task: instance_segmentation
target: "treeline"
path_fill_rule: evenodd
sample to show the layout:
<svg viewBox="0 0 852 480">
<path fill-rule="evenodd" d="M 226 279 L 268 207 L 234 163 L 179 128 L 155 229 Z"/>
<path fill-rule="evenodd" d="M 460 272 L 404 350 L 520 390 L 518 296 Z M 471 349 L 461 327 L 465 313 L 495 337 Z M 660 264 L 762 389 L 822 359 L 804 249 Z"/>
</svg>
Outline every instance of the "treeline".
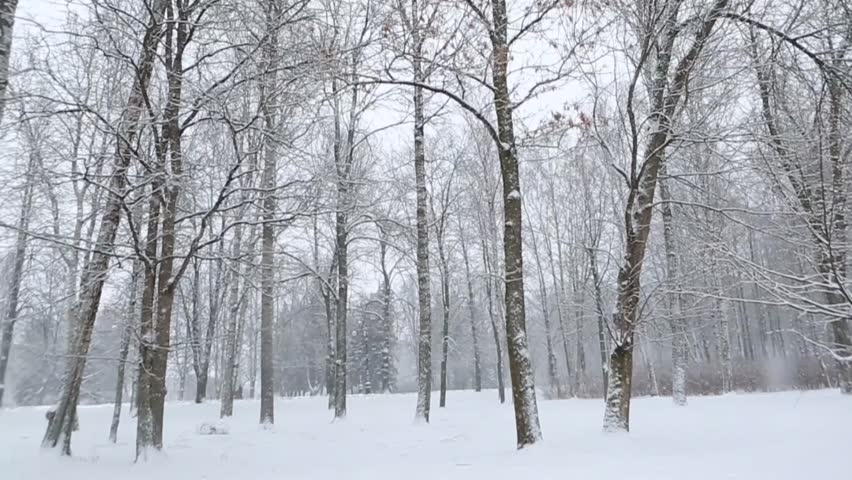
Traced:
<svg viewBox="0 0 852 480">
<path fill-rule="evenodd" d="M 441 407 L 452 405 L 452 389 L 494 389 L 496 400 L 513 404 L 519 448 L 542 439 L 536 401 L 544 398 L 603 397 L 605 430 L 628 430 L 632 396 L 669 395 L 682 406 L 691 394 L 829 387 L 852 393 L 847 170 L 852 154 L 852 6 L 842 0 L 790 1 L 687 0 L 595 1 L 415 0 L 380 2 L 357 0 L 111 0 L 69 6 L 64 18 L 18 24 L 12 45 L 15 2 L 0 3 L 0 114 L 3 274 L 0 403 L 55 405 L 42 445 L 70 454 L 78 404 L 114 402 L 113 442 L 127 401 L 135 414 L 138 459 L 163 446 L 166 400 L 221 400 L 221 416 L 232 416 L 235 399 L 260 398 L 260 423 L 273 424 L 275 395 L 326 395 L 335 418 L 347 415 L 346 395 L 417 391 L 415 416 L 428 423 L 434 389 Z"/>
</svg>

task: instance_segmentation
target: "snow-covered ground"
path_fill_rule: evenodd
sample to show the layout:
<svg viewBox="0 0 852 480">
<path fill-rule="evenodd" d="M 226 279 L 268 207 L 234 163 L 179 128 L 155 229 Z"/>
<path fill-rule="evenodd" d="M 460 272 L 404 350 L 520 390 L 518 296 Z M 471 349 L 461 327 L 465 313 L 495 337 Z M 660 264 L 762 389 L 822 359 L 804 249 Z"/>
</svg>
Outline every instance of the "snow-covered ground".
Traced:
<svg viewBox="0 0 852 480">
<path fill-rule="evenodd" d="M 276 405 L 276 424 L 273 430 L 262 430 L 257 426 L 258 402 L 238 401 L 226 435 L 199 435 L 200 424 L 218 422 L 219 404 L 167 403 L 165 454 L 144 463 L 133 464 L 135 421 L 124 416 L 117 445 L 107 443 L 111 406 L 80 407 L 81 430 L 74 435 L 72 459 L 41 451 L 39 445 L 45 424 L 43 408 L 19 408 L 0 411 L 0 480 L 60 479 L 65 480 L 220 480 L 314 480 L 361 479 L 382 480 L 575 479 L 594 480 L 737 479 L 762 480 L 850 478 L 852 446 L 852 398 L 841 396 L 836 390 L 691 398 L 688 408 L 675 408 L 669 398 L 639 399 L 634 402 L 630 435 L 601 434 L 602 402 L 595 400 L 539 401 L 545 442 L 533 448 L 516 452 L 511 404 L 499 405 L 494 392 L 450 392 L 446 409 L 433 408 L 431 425 L 413 424 L 414 395 L 350 396 L 347 420 L 332 423 L 323 398 L 281 399 Z"/>
</svg>

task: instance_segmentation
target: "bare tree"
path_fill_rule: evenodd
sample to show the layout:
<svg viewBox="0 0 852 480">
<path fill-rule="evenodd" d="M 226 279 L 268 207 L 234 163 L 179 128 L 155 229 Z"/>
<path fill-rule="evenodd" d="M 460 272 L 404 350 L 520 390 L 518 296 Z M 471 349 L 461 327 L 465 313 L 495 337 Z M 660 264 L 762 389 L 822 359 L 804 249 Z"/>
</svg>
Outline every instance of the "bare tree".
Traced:
<svg viewBox="0 0 852 480">
<path fill-rule="evenodd" d="M 63 438 L 62 455 L 70 455 L 71 432 L 75 421 L 75 413 L 94 324 L 100 303 L 104 283 L 121 215 L 123 198 L 127 185 L 126 174 L 133 158 L 132 144 L 140 129 L 140 122 L 144 108 L 144 99 L 147 93 L 153 69 L 157 45 L 164 32 L 162 26 L 166 6 L 164 2 L 158 0 L 152 5 L 144 36 L 136 75 L 118 131 L 116 146 L 109 186 L 109 196 L 103 209 L 98 236 L 91 255 L 85 265 L 81 281 L 82 288 L 79 301 L 77 330 L 75 336 L 75 355 L 69 359 L 62 397 L 53 420 L 49 423 L 42 445 L 54 449 Z"/>
<path fill-rule="evenodd" d="M 718 22 L 728 5 L 728 0 L 718 0 L 700 14 L 701 21 L 697 25 L 692 41 L 681 58 L 676 61 L 675 42 L 682 34 L 683 30 L 679 28 L 682 1 L 674 0 L 661 4 L 649 3 L 638 6 L 642 26 L 641 41 L 641 57 L 629 88 L 627 111 L 633 137 L 628 171 L 622 174 L 629 188 L 624 211 L 625 254 L 617 279 L 618 291 L 617 304 L 613 321 L 613 350 L 610 357 L 604 429 L 608 431 L 629 431 L 629 420 L 633 362 L 634 335 L 639 318 L 641 287 L 641 275 L 651 223 L 654 197 L 659 169 L 665 158 L 665 150 L 671 139 L 673 124 L 678 109 L 682 104 L 693 71 Z M 636 87 L 646 67 L 644 62 L 653 62 L 653 71 L 650 89 L 650 119 L 653 125 L 640 158 L 634 99 Z"/>
</svg>

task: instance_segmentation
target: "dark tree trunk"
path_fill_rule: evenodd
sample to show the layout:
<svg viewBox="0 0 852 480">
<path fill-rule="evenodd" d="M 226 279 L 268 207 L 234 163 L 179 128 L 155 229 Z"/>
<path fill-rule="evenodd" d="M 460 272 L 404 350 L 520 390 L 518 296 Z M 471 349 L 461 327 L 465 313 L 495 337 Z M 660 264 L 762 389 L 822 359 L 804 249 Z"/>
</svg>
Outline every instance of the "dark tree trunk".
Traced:
<svg viewBox="0 0 852 480">
<path fill-rule="evenodd" d="M 275 191 L 277 184 L 277 142 L 275 138 L 277 131 L 277 111 L 275 90 L 277 86 L 278 54 L 277 24 L 279 11 L 279 0 L 266 0 L 264 4 L 267 39 L 262 48 L 261 96 L 264 125 L 264 161 L 262 183 L 265 192 L 263 196 L 261 266 L 260 382 L 260 423 L 265 426 L 274 424 L 274 368 L 273 364 L 274 306 L 275 275 L 274 270 L 275 240 L 275 230 L 274 226 L 276 202 Z"/>
<path fill-rule="evenodd" d="M 608 431 L 629 431 L 630 397 L 632 386 L 633 345 L 627 343 L 617 344 L 609 358 L 609 366 L 605 420 L 604 428 Z"/>
<path fill-rule="evenodd" d="M 153 413 L 151 409 L 151 387 L 152 381 L 150 377 L 154 375 L 153 356 L 153 351 L 155 347 L 156 335 L 154 329 L 155 318 L 156 284 L 157 278 L 155 261 L 157 257 L 161 205 L 160 196 L 157 192 L 162 182 L 154 181 L 149 198 L 145 253 L 144 286 L 142 298 L 140 319 L 139 364 L 137 387 L 137 423 L 136 458 L 143 457 L 147 454 L 147 449 L 154 445 L 153 421 Z"/>
<path fill-rule="evenodd" d="M 513 128 L 512 106 L 508 84 L 509 45 L 508 40 L 508 20 L 505 0 L 492 0 L 493 31 L 492 38 L 492 75 L 499 141 L 498 147 L 503 184 L 504 230 L 505 304 L 507 342 L 518 449 L 539 442 L 542 437 L 539 421 L 534 382 L 534 375 L 526 336 L 522 241 L 522 216 L 521 193 L 517 152 Z"/>
</svg>

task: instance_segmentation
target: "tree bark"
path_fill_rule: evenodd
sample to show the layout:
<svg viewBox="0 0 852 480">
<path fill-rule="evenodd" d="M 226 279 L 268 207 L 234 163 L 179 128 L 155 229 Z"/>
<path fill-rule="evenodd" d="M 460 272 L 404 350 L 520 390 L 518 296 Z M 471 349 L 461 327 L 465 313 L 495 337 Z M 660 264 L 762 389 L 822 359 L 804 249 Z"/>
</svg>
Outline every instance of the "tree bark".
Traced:
<svg viewBox="0 0 852 480">
<path fill-rule="evenodd" d="M 335 418 L 344 418 L 346 413 L 347 379 L 348 372 L 347 347 L 347 329 L 349 278 L 348 252 L 349 240 L 349 213 L 352 206 L 352 185 L 351 179 L 355 150 L 355 137 L 359 88 L 356 84 L 351 87 L 349 118 L 345 140 L 342 136 L 340 121 L 339 93 L 338 82 L 335 77 L 332 82 L 335 122 L 334 156 L 337 180 L 337 209 L 335 217 L 335 244 L 337 255 L 337 288 L 335 328 L 336 332 L 335 359 L 335 370 L 336 374 L 334 404 Z M 357 49 L 352 54 L 350 68 L 353 81 L 356 77 L 357 61 Z M 346 151 L 342 151 L 345 145 Z"/>
<path fill-rule="evenodd" d="M 337 294 L 335 328 L 336 332 L 335 359 L 335 372 L 336 376 L 334 394 L 334 418 L 342 418 L 346 416 L 347 376 L 347 324 L 349 280 L 348 275 L 348 217 L 347 213 L 349 189 L 348 180 L 342 176 L 344 166 L 338 164 L 338 209 L 335 222 L 336 234 L 336 248 L 338 253 L 337 272 Z"/>
<path fill-rule="evenodd" d="M 522 209 L 517 147 L 515 143 L 512 106 L 508 84 L 509 45 L 508 40 L 508 20 L 505 0 L 492 0 L 492 75 L 495 111 L 497 119 L 499 142 L 498 148 L 503 184 L 504 232 L 505 305 L 507 341 L 518 449 L 531 445 L 541 440 L 542 436 L 539 422 L 533 371 L 526 335 L 522 244 Z"/>
<path fill-rule="evenodd" d="M 419 315 L 418 356 L 418 391 L 415 418 L 419 421 L 429 422 L 431 399 L 432 361 L 431 356 L 432 342 L 430 274 L 429 265 L 428 202 L 428 194 L 426 184 L 426 164 L 424 130 L 425 121 L 424 110 L 423 88 L 415 85 L 413 98 L 414 108 L 414 157 L 416 196 L 416 226 L 417 240 L 416 253 Z M 421 63 L 423 43 L 420 30 L 420 15 L 419 0 L 411 0 L 411 7 L 413 54 L 413 79 L 416 84 L 422 83 L 425 79 Z"/>
<path fill-rule="evenodd" d="M 0 0 L 0 124 L 3 121 L 6 101 L 6 93 L 8 85 L 8 74 L 13 36 L 13 31 L 15 16 L 18 0 Z"/>
<path fill-rule="evenodd" d="M 139 355 L 139 367 L 137 385 L 137 421 L 136 458 L 146 457 L 148 449 L 154 445 L 154 421 L 151 406 L 151 387 L 152 381 L 150 377 L 154 375 L 153 352 L 156 340 L 155 327 L 155 315 L 157 268 L 155 262 L 157 258 L 161 205 L 160 196 L 157 192 L 162 182 L 154 180 L 152 184 L 152 189 L 149 196 L 146 241 L 144 256 L 146 260 L 144 272 L 144 286 L 141 305 Z"/>
<path fill-rule="evenodd" d="M 275 231 L 274 225 L 276 202 L 275 196 L 277 169 L 277 142 L 275 138 L 277 127 L 277 114 L 275 90 L 277 86 L 278 57 L 277 20 L 279 9 L 278 0 L 266 0 L 264 4 L 267 39 L 262 48 L 261 95 L 264 133 L 263 138 L 264 162 L 262 178 L 263 191 L 262 212 L 261 287 L 260 363 L 260 424 L 266 426 L 271 426 L 274 422 L 274 370 L 273 363 L 274 305 L 275 277 L 274 273 Z"/>
</svg>

